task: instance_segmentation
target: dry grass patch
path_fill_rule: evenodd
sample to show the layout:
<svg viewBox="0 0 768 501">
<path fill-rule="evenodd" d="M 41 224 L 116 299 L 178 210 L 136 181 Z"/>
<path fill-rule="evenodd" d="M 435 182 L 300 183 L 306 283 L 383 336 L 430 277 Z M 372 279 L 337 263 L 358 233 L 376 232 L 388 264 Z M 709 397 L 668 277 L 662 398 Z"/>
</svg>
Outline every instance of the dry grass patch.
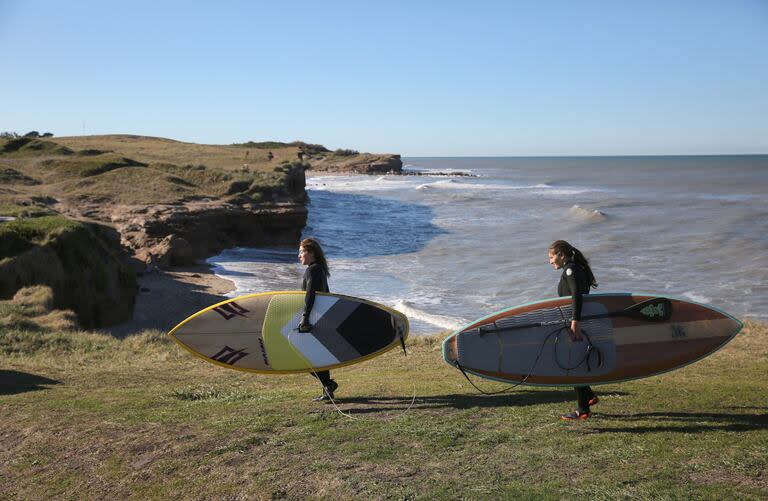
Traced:
<svg viewBox="0 0 768 501">
<path fill-rule="evenodd" d="M 204 165 L 208 167 L 232 171 L 241 171 L 246 164 L 251 171 L 270 171 L 282 161 L 297 161 L 298 147 L 291 146 L 269 150 L 227 145 L 207 145 L 190 143 L 155 137 L 122 135 L 59 137 L 54 141 L 73 150 L 108 150 L 147 163 L 160 163 L 180 165 Z M 270 150 L 273 154 L 273 160 L 269 161 L 267 155 Z"/>
</svg>

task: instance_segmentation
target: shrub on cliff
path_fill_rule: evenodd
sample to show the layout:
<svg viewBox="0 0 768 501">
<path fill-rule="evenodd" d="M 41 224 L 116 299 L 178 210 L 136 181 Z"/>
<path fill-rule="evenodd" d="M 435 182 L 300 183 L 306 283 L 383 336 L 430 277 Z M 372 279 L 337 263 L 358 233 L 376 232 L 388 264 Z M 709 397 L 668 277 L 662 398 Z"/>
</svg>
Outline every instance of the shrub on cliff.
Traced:
<svg viewBox="0 0 768 501">
<path fill-rule="evenodd" d="M 343 157 L 348 156 L 354 156 L 359 155 L 359 152 L 355 150 L 349 149 L 338 149 L 334 151 L 334 155 Z"/>
<path fill-rule="evenodd" d="M 245 143 L 233 143 L 233 146 L 245 147 L 259 149 L 274 149 L 285 148 L 291 145 L 287 143 L 275 141 L 270 141 L 258 142 L 250 141 Z"/>
<path fill-rule="evenodd" d="M 299 148 L 303 153 L 311 155 L 322 153 L 328 153 L 331 151 L 322 145 L 306 143 L 302 141 L 295 141 L 288 144 L 295 146 Z"/>
<path fill-rule="evenodd" d="M 45 141 L 29 137 L 20 137 L 6 141 L 1 150 L 0 154 L 12 154 L 16 156 L 30 156 L 53 155 L 73 155 L 73 150 L 50 141 Z"/>
</svg>

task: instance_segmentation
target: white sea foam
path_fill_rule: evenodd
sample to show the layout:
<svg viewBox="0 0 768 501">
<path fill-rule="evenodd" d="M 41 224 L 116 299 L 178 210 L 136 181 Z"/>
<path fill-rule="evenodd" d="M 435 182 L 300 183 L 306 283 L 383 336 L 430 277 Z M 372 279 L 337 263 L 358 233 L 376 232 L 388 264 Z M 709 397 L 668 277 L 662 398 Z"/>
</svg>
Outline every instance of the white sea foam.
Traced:
<svg viewBox="0 0 768 501">
<path fill-rule="evenodd" d="M 460 183 L 454 179 L 447 179 L 445 180 L 436 181 L 434 182 L 421 184 L 415 187 L 416 190 L 435 189 L 462 189 L 473 186 Z"/>
<path fill-rule="evenodd" d="M 432 314 L 416 308 L 410 302 L 403 300 L 399 300 L 393 308 L 404 314 L 411 319 L 415 319 L 447 330 L 456 330 L 468 323 L 468 321 L 462 318 L 445 315 L 440 315 Z"/>
<path fill-rule="evenodd" d="M 693 301 L 697 303 L 704 304 L 710 304 L 712 299 L 693 291 L 683 292 L 682 296 L 686 297 Z"/>
<path fill-rule="evenodd" d="M 579 205 L 573 205 L 569 210 L 569 214 L 577 218 L 587 220 L 594 221 L 598 221 L 603 220 L 607 217 L 605 213 L 597 209 L 589 209 L 582 207 Z"/>
</svg>

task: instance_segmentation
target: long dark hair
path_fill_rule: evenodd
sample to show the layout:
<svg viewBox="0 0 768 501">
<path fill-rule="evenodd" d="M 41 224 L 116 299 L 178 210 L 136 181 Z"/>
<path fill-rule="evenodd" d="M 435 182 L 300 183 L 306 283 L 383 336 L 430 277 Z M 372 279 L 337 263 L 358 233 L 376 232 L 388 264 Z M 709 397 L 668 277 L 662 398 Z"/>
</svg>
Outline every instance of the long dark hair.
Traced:
<svg viewBox="0 0 768 501">
<path fill-rule="evenodd" d="M 320 265 L 326 277 L 330 277 L 330 273 L 328 264 L 323 250 L 319 242 L 312 238 L 307 238 L 301 241 L 300 246 L 302 248 L 307 252 L 311 252 L 313 255 L 316 263 Z"/>
<path fill-rule="evenodd" d="M 588 261 L 584 255 L 580 251 L 565 240 L 557 240 L 550 245 L 549 249 L 553 254 L 562 256 L 573 261 L 583 267 L 587 275 L 588 283 L 590 288 L 597 288 L 598 284 L 592 271 Z"/>
</svg>

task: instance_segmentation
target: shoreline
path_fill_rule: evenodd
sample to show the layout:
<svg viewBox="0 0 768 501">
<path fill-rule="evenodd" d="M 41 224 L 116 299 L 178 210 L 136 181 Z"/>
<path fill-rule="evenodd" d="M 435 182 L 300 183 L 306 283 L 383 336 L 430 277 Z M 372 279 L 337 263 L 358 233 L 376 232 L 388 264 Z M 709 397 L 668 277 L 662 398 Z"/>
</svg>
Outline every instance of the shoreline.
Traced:
<svg viewBox="0 0 768 501">
<path fill-rule="evenodd" d="M 235 290 L 235 284 L 231 281 L 213 274 L 213 267 L 204 262 L 192 266 L 164 269 L 159 272 L 137 276 L 138 292 L 131 320 L 117 325 L 102 328 L 97 330 L 118 338 L 122 338 L 152 329 L 166 333 L 192 314 L 229 298 L 225 295 Z"/>
</svg>

